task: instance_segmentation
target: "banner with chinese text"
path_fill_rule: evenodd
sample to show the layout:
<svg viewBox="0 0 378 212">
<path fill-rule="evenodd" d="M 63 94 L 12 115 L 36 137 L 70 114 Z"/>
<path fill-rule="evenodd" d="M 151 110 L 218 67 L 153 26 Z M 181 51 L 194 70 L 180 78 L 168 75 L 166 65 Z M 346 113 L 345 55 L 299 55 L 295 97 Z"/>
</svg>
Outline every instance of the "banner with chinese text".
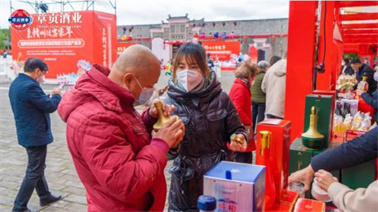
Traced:
<svg viewBox="0 0 378 212">
<path fill-rule="evenodd" d="M 135 43 L 127 43 L 117 42 L 117 57 L 127 48 L 130 46 L 137 44 Z"/>
<path fill-rule="evenodd" d="M 209 52 L 213 61 L 215 61 L 217 57 L 221 63 L 221 66 L 222 70 L 233 70 L 235 66 L 237 58 L 239 55 L 241 47 L 240 41 L 202 41 L 202 44 L 208 54 Z"/>
<path fill-rule="evenodd" d="M 116 58 L 116 19 L 115 15 L 94 11 L 76 11 L 74 12 L 44 13 L 36 14 L 32 14 L 33 22 L 28 29 L 19 32 L 11 27 L 11 38 L 13 55 L 13 59 L 19 64 L 31 57 L 38 57 L 45 61 L 49 67 L 49 71 L 45 78 L 56 79 L 63 75 L 80 76 L 83 69 L 81 64 L 91 64 L 96 63 L 111 67 Z"/>
</svg>

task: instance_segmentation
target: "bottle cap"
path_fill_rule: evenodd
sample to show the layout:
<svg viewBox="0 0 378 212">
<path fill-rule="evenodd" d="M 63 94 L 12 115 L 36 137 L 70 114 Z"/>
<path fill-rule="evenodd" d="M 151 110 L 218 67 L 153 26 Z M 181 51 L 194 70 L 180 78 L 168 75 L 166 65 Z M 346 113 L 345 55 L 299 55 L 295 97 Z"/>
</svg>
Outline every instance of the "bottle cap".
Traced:
<svg viewBox="0 0 378 212">
<path fill-rule="evenodd" d="M 225 178 L 229 180 L 233 179 L 232 178 L 232 174 L 230 170 L 227 170 L 225 174 Z"/>
<path fill-rule="evenodd" d="M 206 195 L 202 195 L 198 198 L 197 205 L 198 209 L 201 210 L 207 211 L 211 211 L 216 209 L 216 199 L 212 196 Z"/>
</svg>

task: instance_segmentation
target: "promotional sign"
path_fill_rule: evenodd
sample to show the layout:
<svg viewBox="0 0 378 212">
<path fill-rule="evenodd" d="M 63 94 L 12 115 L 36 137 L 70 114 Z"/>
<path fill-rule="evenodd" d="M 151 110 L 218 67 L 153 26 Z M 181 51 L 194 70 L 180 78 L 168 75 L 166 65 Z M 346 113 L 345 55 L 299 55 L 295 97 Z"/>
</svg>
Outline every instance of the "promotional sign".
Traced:
<svg viewBox="0 0 378 212">
<path fill-rule="evenodd" d="M 11 29 L 11 36 L 14 64 L 20 67 L 14 67 L 14 71 L 22 69 L 23 63 L 27 58 L 38 57 L 47 63 L 49 70 L 45 78 L 58 79 L 65 75 L 75 78 L 79 77 L 82 71 L 87 69 L 81 64 L 91 64 L 95 63 L 111 67 L 116 58 L 116 19 L 115 15 L 96 11 L 77 11 L 73 12 L 43 13 L 31 14 L 32 22 L 29 27 L 21 30 L 12 26 Z"/>
<path fill-rule="evenodd" d="M 117 42 L 116 46 L 117 50 L 117 57 L 127 48 L 130 46 L 137 44 L 135 43 L 125 43 Z"/>
<path fill-rule="evenodd" d="M 232 71 L 235 67 L 240 52 L 241 46 L 240 41 L 202 41 L 202 44 L 205 49 L 207 53 L 210 53 L 210 56 L 213 61 L 215 61 L 217 57 L 221 62 L 221 66 L 222 70 L 232 69 Z"/>
</svg>

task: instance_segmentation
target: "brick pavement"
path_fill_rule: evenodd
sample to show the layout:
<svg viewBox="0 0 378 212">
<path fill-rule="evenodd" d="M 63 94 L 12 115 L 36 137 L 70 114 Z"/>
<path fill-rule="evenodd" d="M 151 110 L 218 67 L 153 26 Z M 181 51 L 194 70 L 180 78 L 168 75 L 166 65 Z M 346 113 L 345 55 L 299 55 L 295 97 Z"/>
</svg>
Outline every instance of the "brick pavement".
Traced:
<svg viewBox="0 0 378 212">
<path fill-rule="evenodd" d="M 69 152 L 67 146 L 65 136 L 65 125 L 56 112 L 51 115 L 52 130 L 54 137 L 54 142 L 48 146 L 48 151 L 46 164 L 47 166 L 45 173 L 50 189 L 53 194 L 60 194 L 63 196 L 62 200 L 48 206 L 40 207 L 38 198 L 35 191 L 28 206 L 31 209 L 47 212 L 66 211 L 86 211 L 87 207 L 86 203 L 85 190 L 77 175 Z M 13 116 L 8 97 L 8 90 L 9 84 L 2 84 L 0 87 L 0 176 L 0 211 L 11 211 L 13 206 L 13 202 L 20 186 L 25 173 L 26 167 L 27 157 L 25 149 L 18 144 Z M 225 90 L 228 92 L 233 82 L 233 72 L 222 73 L 221 83 Z M 157 87 L 163 87 L 167 82 L 168 78 L 162 74 Z M 167 170 L 172 166 L 170 161 L 165 171 L 168 187 L 170 183 L 170 175 Z M 45 89 L 51 89 L 53 86 L 44 86 Z"/>
</svg>

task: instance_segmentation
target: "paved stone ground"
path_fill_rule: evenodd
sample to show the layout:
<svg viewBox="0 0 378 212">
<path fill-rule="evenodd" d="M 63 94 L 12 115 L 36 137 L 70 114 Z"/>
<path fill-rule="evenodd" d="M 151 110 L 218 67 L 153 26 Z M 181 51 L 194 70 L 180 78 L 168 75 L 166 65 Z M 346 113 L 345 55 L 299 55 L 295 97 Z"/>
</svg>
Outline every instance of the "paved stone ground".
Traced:
<svg viewBox="0 0 378 212">
<path fill-rule="evenodd" d="M 28 205 L 28 208 L 47 212 L 68 211 L 87 211 L 85 190 L 81 182 L 78 177 L 69 152 L 67 147 L 65 135 L 65 124 L 56 112 L 51 115 L 52 129 L 54 137 L 54 142 L 48 146 L 48 153 L 46 162 L 47 166 L 45 173 L 50 189 L 53 194 L 60 194 L 63 196 L 62 200 L 45 207 L 39 207 L 39 200 L 35 191 Z M 25 173 L 26 167 L 27 157 L 25 149 L 17 143 L 16 131 L 13 116 L 8 97 L 9 84 L 1 84 L 0 87 L 0 211 L 12 211 L 13 203 Z M 225 91 L 229 91 L 234 79 L 232 72 L 223 72 L 220 80 Z M 158 83 L 158 87 L 162 87 L 167 84 L 169 78 L 162 73 L 161 77 Z M 165 171 L 168 187 L 170 183 L 170 175 L 167 170 L 172 166 L 169 162 Z M 47 93 L 54 86 L 43 86 Z"/>
</svg>

